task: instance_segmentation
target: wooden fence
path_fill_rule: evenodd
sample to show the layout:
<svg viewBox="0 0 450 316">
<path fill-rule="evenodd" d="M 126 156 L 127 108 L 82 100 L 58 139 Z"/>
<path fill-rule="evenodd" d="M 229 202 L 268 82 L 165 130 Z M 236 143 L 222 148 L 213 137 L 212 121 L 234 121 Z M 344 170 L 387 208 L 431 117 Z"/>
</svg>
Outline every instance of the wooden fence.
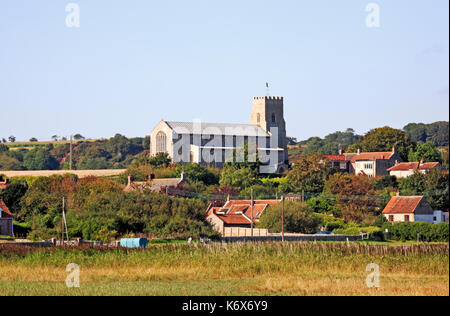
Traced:
<svg viewBox="0 0 450 316">
<path fill-rule="evenodd" d="M 231 227 L 225 227 L 224 230 L 224 237 L 247 237 L 256 236 L 260 237 L 264 236 L 268 236 L 270 235 L 268 230 L 266 229 L 253 229 L 253 236 L 252 234 L 252 230 L 251 228 Z"/>
</svg>

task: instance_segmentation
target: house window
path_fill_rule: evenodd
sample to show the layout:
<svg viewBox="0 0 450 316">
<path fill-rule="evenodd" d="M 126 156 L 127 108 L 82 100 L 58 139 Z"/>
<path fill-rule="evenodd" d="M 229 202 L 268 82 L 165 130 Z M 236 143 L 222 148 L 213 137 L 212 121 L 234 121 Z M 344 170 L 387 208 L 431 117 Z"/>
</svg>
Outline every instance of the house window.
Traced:
<svg viewBox="0 0 450 316">
<path fill-rule="evenodd" d="M 261 120 L 261 115 L 259 112 L 257 115 L 257 124 L 260 124 Z"/>
<path fill-rule="evenodd" d="M 392 222 L 394 222 L 394 216 L 392 215 L 389 216 L 389 221 Z"/>
<path fill-rule="evenodd" d="M 406 222 L 410 222 L 410 216 L 409 215 L 405 215 L 404 220 Z"/>
<path fill-rule="evenodd" d="M 373 164 L 371 163 L 369 164 L 364 164 L 364 169 L 373 169 Z"/>
<path fill-rule="evenodd" d="M 156 152 L 159 153 L 163 152 L 167 152 L 167 137 L 165 133 L 161 131 L 157 134 L 156 139 Z"/>
</svg>

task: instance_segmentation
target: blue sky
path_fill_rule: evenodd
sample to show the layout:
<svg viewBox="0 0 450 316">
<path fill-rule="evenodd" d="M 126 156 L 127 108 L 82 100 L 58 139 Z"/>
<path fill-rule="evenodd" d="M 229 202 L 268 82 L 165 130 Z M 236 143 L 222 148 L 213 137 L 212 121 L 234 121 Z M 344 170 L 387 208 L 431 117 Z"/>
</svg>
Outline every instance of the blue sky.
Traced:
<svg viewBox="0 0 450 316">
<path fill-rule="evenodd" d="M 247 123 L 250 118 L 252 97 L 266 95 L 265 82 L 270 82 L 272 95 L 285 96 L 285 113 L 289 135 L 301 139 L 313 136 L 321 136 L 351 127 L 360 133 L 385 125 L 400 128 L 410 122 L 431 122 L 449 119 L 449 0 L 419 1 L 415 0 L 375 1 L 380 7 L 381 28 L 367 28 L 365 6 L 372 1 L 354 0 L 226 0 L 170 0 L 166 1 L 140 0 L 86 0 L 60 1 L 1 0 L 0 7 L 0 137 L 16 136 L 18 140 L 28 140 L 31 136 L 45 141 L 55 134 L 62 136 L 79 133 L 87 137 L 112 137 L 116 132 L 131 137 L 148 135 L 160 120 L 188 121 L 199 119 L 209 122 Z M 80 5 L 80 28 L 66 28 L 66 6 L 70 1 Z"/>
</svg>

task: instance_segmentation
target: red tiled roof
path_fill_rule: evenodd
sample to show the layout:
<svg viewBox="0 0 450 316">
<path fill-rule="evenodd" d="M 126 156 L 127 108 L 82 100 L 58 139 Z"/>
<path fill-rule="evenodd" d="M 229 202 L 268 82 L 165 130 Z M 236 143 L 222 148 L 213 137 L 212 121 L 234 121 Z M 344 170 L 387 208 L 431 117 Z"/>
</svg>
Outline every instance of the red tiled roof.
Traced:
<svg viewBox="0 0 450 316">
<path fill-rule="evenodd" d="M 232 201 L 227 201 L 223 207 L 213 207 L 210 205 L 207 216 L 214 214 L 226 224 L 237 225 L 247 225 L 251 224 L 252 213 L 251 200 L 230 200 Z M 253 220 L 254 222 L 258 221 L 262 214 L 268 206 L 279 204 L 280 200 L 255 200 L 253 207 Z"/>
<path fill-rule="evenodd" d="M 279 201 L 281 200 L 254 200 L 254 205 L 262 204 L 267 205 L 275 205 L 281 202 Z M 250 207 L 251 201 L 252 200 L 229 200 L 225 205 L 225 206 L 229 203 L 235 205 L 233 204 L 242 205 L 249 205 Z"/>
<path fill-rule="evenodd" d="M 2 199 L 0 199 L 0 208 L 2 212 L 1 216 L 2 218 L 6 218 L 13 217 L 12 213 L 10 211 Z"/>
<path fill-rule="evenodd" d="M 353 155 L 351 159 L 352 162 L 359 161 L 363 161 L 386 160 L 390 159 L 393 155 L 395 153 L 391 152 L 362 152 L 359 154 L 351 154 Z"/>
<path fill-rule="evenodd" d="M 325 155 L 326 158 L 331 161 L 350 161 L 352 162 L 361 161 L 387 160 L 390 159 L 394 154 L 394 152 L 362 152 L 360 153 L 345 153 L 341 155 Z"/>
<path fill-rule="evenodd" d="M 407 213 L 414 213 L 417 208 L 421 202 L 424 198 L 423 196 L 394 196 L 390 201 L 385 208 L 382 214 Z"/>
<path fill-rule="evenodd" d="M 430 170 L 439 166 L 441 164 L 438 162 L 432 162 L 420 164 L 419 162 L 408 162 L 404 163 L 401 163 L 387 170 L 390 171 L 399 171 L 418 170 Z"/>
<path fill-rule="evenodd" d="M 241 215 L 217 215 L 224 223 L 232 225 L 247 225 L 251 224 L 250 220 L 249 220 L 245 217 Z"/>
<path fill-rule="evenodd" d="M 347 161 L 350 159 L 347 159 L 346 155 L 325 155 L 325 159 L 326 158 L 331 161 Z"/>
</svg>

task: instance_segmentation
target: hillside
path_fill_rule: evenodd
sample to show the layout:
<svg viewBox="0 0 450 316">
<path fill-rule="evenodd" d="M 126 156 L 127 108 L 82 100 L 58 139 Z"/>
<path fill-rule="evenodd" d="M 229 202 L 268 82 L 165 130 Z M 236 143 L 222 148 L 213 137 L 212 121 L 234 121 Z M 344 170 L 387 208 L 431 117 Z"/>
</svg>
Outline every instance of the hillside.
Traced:
<svg viewBox="0 0 450 316">
<path fill-rule="evenodd" d="M 128 138 L 117 133 L 113 138 L 105 139 L 78 140 L 73 142 L 72 169 L 80 170 L 126 169 L 135 160 L 148 154 L 150 143 L 149 137 L 141 138 Z M 0 145 L 0 170 L 18 171 L 23 170 L 69 170 L 70 150 L 70 141 L 22 142 L 8 142 L 4 139 Z M 350 128 L 345 131 L 337 131 L 322 138 L 318 137 L 312 137 L 289 147 L 289 155 L 290 161 L 296 160 L 301 153 L 310 153 L 315 152 L 325 154 L 337 154 L 341 146 L 345 150 L 359 146 L 364 149 L 372 147 L 364 145 L 364 136 L 356 134 L 354 130 Z M 403 133 L 414 149 L 416 143 L 432 142 L 437 147 L 447 147 L 449 143 L 449 124 L 447 121 L 429 124 L 417 123 L 410 123 L 401 130 L 395 130 L 399 133 Z M 408 152 L 405 152 L 405 159 Z"/>
<path fill-rule="evenodd" d="M 82 140 L 74 141 L 72 151 L 72 169 L 77 170 L 118 169 L 123 169 L 130 165 L 134 160 L 147 153 L 145 149 L 149 147 L 149 138 L 127 138 L 123 135 L 117 134 L 112 139 Z M 13 171 L 28 170 L 65 170 L 69 169 L 70 161 L 70 141 L 50 141 L 48 142 L 22 142 L 6 143 L 0 144 L 0 170 L 9 170 Z"/>
</svg>

